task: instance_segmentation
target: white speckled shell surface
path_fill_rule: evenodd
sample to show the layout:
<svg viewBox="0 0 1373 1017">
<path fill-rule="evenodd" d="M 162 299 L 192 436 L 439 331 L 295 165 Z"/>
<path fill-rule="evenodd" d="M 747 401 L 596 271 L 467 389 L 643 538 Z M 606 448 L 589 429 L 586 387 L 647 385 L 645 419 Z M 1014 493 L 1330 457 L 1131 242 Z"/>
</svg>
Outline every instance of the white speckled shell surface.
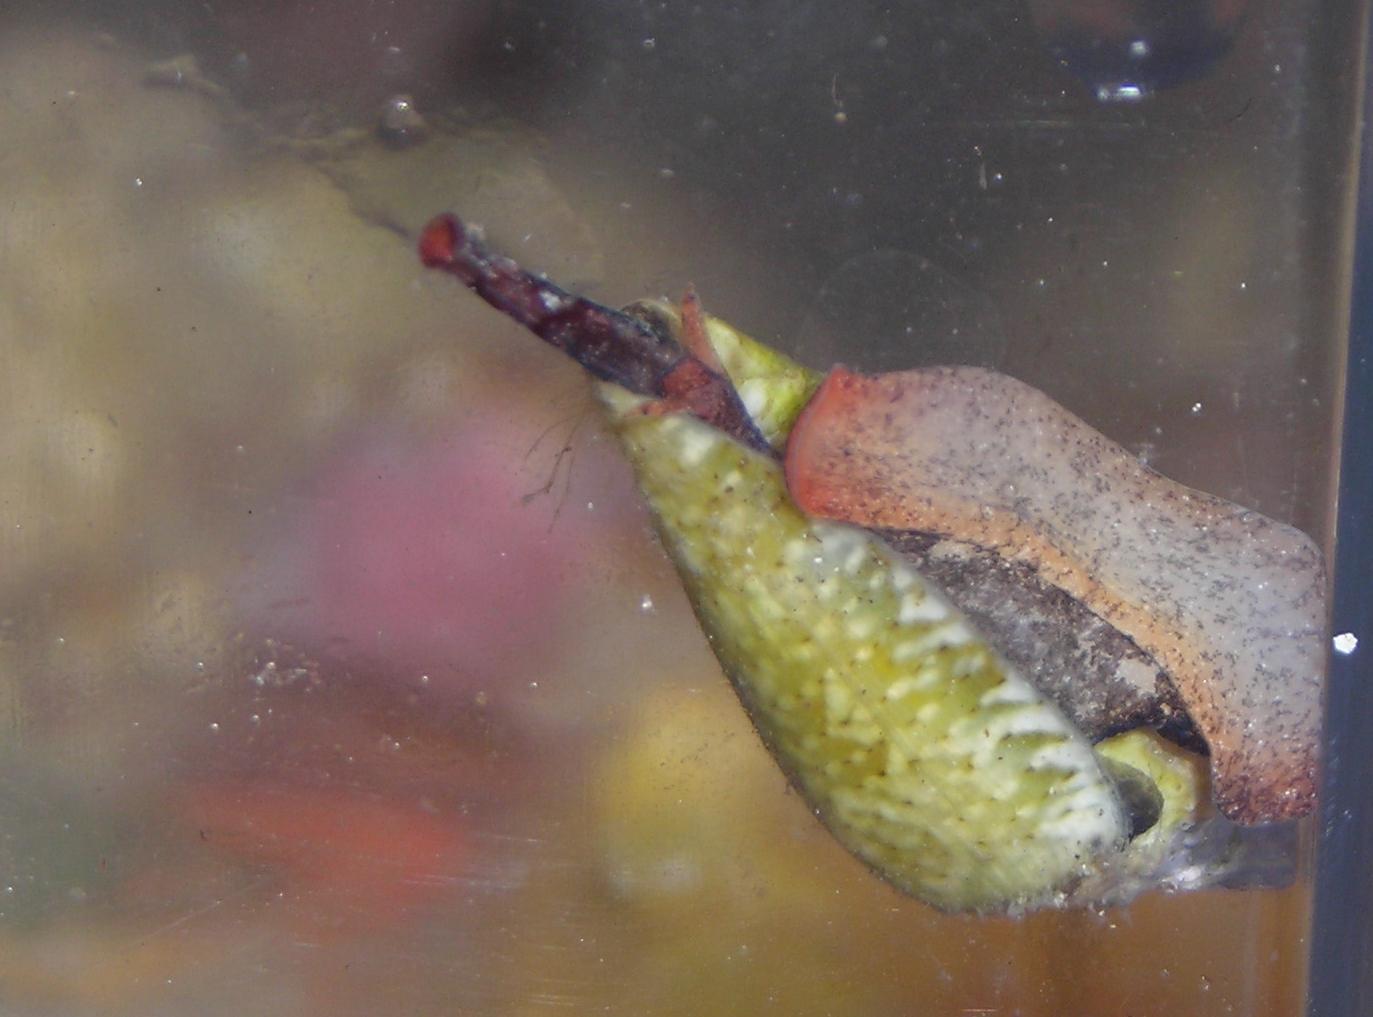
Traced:
<svg viewBox="0 0 1373 1017">
<path fill-rule="evenodd" d="M 887 879 L 933 904 L 951 910 L 1015 910 L 1059 902 L 1103 859 L 1119 854 L 1128 833 L 1123 808 L 1087 741 L 1039 691 L 1006 666 L 945 599 L 874 536 L 856 527 L 810 520 L 791 503 L 778 462 L 744 448 L 700 421 L 681 415 L 643 415 L 607 388 L 623 441 L 703 627 L 765 741 L 836 837 Z"/>
</svg>

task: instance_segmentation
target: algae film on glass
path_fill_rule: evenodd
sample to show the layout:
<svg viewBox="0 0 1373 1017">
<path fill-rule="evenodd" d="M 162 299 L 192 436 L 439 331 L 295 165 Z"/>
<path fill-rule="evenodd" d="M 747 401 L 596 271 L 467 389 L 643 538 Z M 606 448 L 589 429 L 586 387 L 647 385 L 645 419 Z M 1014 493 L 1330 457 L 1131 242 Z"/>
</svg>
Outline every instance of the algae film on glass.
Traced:
<svg viewBox="0 0 1373 1017">
<path fill-rule="evenodd" d="M 599 381 L 599 393 L 712 649 L 772 755 L 832 834 L 883 879 L 940 909 L 992 913 L 1125 902 L 1144 890 L 1276 884 L 1291 878 L 1292 821 L 1314 807 L 1325 622 L 1323 560 L 1312 540 L 1289 526 L 1164 478 L 1038 391 L 985 368 L 947 367 L 862 376 L 838 367 L 824 378 L 705 313 L 692 293 L 678 306 L 646 300 L 619 312 L 573 295 L 486 248 L 478 231 L 440 215 L 421 234 L 420 256 L 576 360 Z"/>
</svg>

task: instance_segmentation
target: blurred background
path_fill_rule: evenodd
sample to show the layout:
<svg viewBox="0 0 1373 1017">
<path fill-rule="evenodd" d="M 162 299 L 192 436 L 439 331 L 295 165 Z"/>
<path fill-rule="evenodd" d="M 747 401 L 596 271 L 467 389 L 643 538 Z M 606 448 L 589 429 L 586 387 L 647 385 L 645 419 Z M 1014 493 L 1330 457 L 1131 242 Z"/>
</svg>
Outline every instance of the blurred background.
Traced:
<svg viewBox="0 0 1373 1017">
<path fill-rule="evenodd" d="M 829 841 L 756 741 L 696 626 L 577 369 L 416 260 L 412 237 L 429 215 L 449 209 L 486 226 L 493 245 L 610 305 L 696 286 L 708 310 L 810 364 L 886 369 L 945 362 L 993 365 L 1044 390 L 1166 474 L 1328 537 L 1343 344 L 1360 5 L 1346 0 L 1031 0 L 945 4 L 368 0 L 79 3 L 18 2 L 0 14 L 0 917 L 0 1010 L 9 1015 L 706 1014 L 1296 1015 L 1303 999 L 1309 888 L 1146 897 L 1129 908 L 1015 920 L 942 916 L 883 885 Z"/>
</svg>

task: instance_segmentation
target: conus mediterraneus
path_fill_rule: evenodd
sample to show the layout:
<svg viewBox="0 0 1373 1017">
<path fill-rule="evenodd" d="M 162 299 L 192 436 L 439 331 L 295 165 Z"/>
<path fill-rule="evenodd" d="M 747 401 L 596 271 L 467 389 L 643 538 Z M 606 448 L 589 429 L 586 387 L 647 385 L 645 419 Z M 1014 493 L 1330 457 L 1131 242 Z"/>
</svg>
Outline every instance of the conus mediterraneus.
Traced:
<svg viewBox="0 0 1373 1017">
<path fill-rule="evenodd" d="M 442 215 L 420 237 L 420 256 L 572 357 L 599 381 L 598 390 L 711 647 L 774 758 L 836 838 L 889 882 L 943 910 L 1016 913 L 1039 907 L 1122 902 L 1142 891 L 1280 879 L 1293 820 L 1314 806 L 1324 645 L 1324 568 L 1316 545 L 1292 527 L 1167 480 L 1041 393 L 996 371 L 952 366 L 864 377 L 839 367 L 822 377 L 704 313 L 692 295 L 679 307 L 648 300 L 618 312 L 571 294 L 486 248 L 478 232 Z"/>
</svg>

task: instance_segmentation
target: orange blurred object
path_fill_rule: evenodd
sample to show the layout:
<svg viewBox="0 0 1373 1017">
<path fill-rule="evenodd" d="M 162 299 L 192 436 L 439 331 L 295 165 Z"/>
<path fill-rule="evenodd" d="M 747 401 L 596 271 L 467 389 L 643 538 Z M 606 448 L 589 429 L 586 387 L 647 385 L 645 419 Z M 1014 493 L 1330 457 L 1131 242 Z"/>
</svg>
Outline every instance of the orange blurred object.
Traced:
<svg viewBox="0 0 1373 1017">
<path fill-rule="evenodd" d="M 189 790 L 183 812 L 207 847 L 247 864 L 278 870 L 282 887 L 310 895 L 312 904 L 299 912 L 333 928 L 351 927 L 351 920 L 361 920 L 371 931 L 400 922 L 441 884 L 461 873 L 470 851 L 463 823 L 428 810 L 421 804 L 406 805 L 384 800 L 373 793 L 282 786 L 277 784 L 228 782 L 196 786 Z"/>
</svg>

